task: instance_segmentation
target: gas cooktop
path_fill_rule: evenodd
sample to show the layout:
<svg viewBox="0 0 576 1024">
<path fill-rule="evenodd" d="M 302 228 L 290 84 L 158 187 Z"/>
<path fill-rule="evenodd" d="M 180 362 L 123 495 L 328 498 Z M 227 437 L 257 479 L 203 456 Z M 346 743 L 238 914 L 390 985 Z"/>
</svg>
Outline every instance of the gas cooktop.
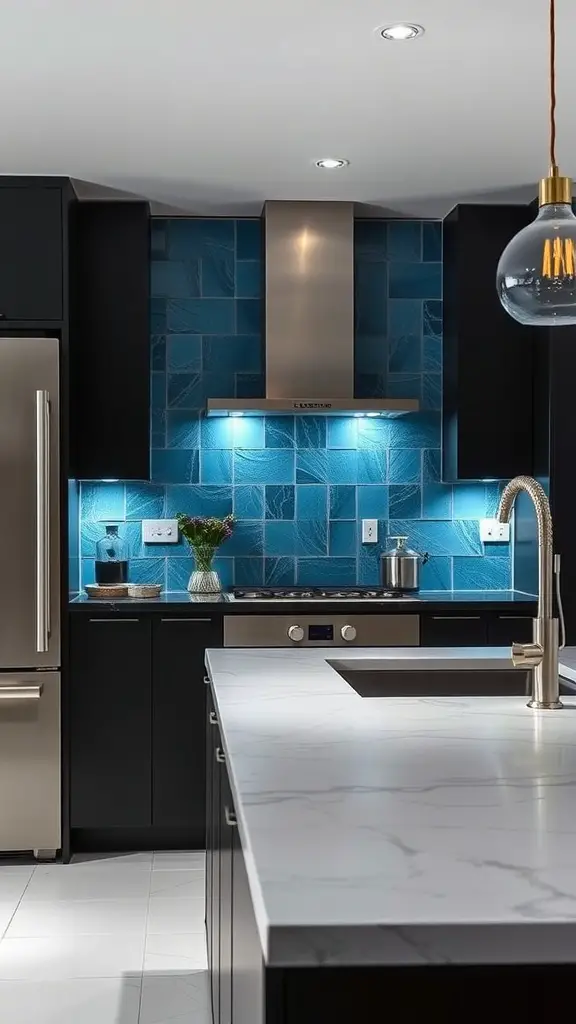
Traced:
<svg viewBox="0 0 576 1024">
<path fill-rule="evenodd" d="M 418 597 L 412 594 L 389 591 L 382 588 L 360 587 L 312 587 L 256 588 L 234 588 L 228 600 L 237 601 L 408 601 L 419 601 Z"/>
</svg>

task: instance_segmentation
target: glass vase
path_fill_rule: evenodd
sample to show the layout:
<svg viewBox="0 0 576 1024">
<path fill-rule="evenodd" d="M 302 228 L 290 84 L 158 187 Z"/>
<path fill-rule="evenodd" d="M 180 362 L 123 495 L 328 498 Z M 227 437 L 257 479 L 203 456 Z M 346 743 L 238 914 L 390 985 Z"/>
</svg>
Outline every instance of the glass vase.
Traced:
<svg viewBox="0 0 576 1024">
<path fill-rule="evenodd" d="M 193 548 L 196 566 L 190 577 L 188 585 L 188 591 L 192 593 L 209 594 L 219 593 L 221 590 L 221 582 L 217 573 L 213 568 L 213 560 L 216 548 L 205 545 L 197 545 Z"/>
</svg>

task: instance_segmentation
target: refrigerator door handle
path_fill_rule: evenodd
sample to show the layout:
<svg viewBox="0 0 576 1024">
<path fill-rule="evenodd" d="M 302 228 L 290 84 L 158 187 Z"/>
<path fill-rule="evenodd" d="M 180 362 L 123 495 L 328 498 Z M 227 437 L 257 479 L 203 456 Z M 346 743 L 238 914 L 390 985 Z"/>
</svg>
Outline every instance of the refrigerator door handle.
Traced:
<svg viewBox="0 0 576 1024">
<path fill-rule="evenodd" d="M 37 389 L 36 394 L 36 647 L 37 653 L 47 653 L 49 649 L 50 621 L 50 414 L 49 391 Z"/>
<path fill-rule="evenodd" d="M 35 685 L 31 684 L 23 685 L 25 684 L 14 683 L 0 684 L 0 701 L 37 701 L 41 698 L 43 690 L 43 684 L 39 684 Z"/>
</svg>

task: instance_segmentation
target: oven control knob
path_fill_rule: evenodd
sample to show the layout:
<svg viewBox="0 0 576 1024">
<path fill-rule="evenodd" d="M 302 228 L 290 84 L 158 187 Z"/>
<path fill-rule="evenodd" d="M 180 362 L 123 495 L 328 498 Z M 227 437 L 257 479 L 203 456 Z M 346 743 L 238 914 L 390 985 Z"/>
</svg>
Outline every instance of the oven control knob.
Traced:
<svg viewBox="0 0 576 1024">
<path fill-rule="evenodd" d="M 341 629 L 341 635 L 344 640 L 348 642 L 351 642 L 355 640 L 357 636 L 357 631 L 355 627 L 351 625 L 344 625 Z"/>
<path fill-rule="evenodd" d="M 293 642 L 297 642 L 301 641 L 304 637 L 304 630 L 301 626 L 297 625 L 291 625 L 288 629 L 288 636 Z"/>
</svg>

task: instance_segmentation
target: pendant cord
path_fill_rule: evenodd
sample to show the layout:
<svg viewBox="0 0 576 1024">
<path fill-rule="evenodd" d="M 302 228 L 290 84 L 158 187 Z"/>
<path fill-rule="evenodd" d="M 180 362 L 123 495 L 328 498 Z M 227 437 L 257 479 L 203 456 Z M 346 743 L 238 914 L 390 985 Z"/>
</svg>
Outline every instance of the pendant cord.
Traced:
<svg viewBox="0 0 576 1024">
<path fill-rule="evenodd" d="M 549 21 L 550 31 L 550 156 L 551 174 L 557 173 L 556 164 L 556 74 L 555 70 L 556 46 L 555 15 L 555 0 L 550 0 L 550 17 Z"/>
</svg>

